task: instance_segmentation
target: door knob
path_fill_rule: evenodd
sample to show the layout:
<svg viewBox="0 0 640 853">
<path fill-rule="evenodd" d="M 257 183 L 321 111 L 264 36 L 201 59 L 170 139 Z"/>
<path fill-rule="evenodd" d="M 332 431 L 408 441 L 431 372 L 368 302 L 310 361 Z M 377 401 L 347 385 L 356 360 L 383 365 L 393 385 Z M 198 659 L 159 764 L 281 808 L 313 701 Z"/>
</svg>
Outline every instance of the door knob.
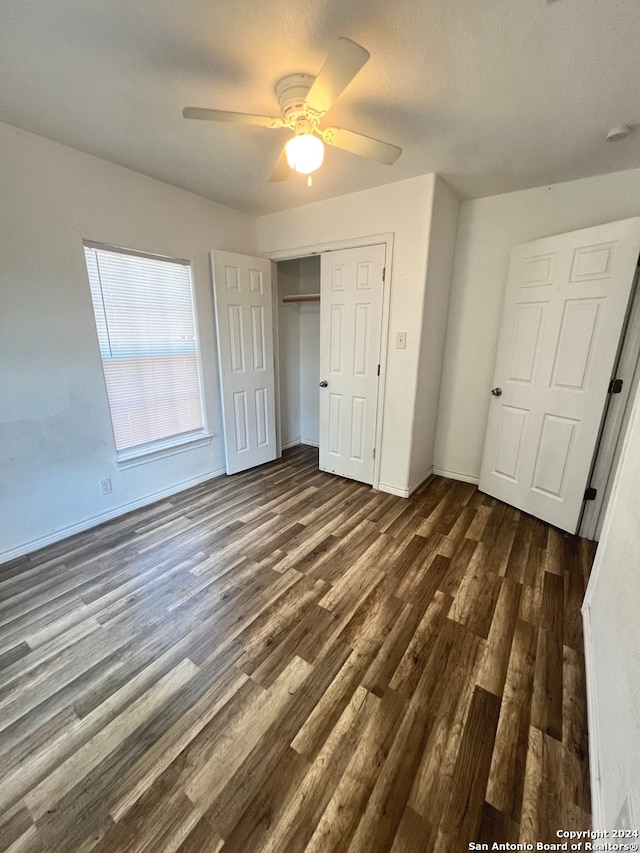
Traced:
<svg viewBox="0 0 640 853">
<path fill-rule="evenodd" d="M 498 397 L 502 395 L 502 390 L 500 387 L 496 387 L 491 390 L 491 394 L 494 396 Z"/>
<path fill-rule="evenodd" d="M 327 380 L 323 380 L 319 382 L 319 386 L 323 388 L 325 388 L 328 386 L 328 382 Z"/>
</svg>

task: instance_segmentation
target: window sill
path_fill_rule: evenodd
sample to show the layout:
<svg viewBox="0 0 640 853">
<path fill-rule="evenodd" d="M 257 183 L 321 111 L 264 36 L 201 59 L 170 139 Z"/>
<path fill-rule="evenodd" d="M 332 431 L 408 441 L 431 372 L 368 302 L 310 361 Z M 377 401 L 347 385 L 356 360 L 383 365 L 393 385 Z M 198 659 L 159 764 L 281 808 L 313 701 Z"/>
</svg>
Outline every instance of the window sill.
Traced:
<svg viewBox="0 0 640 853">
<path fill-rule="evenodd" d="M 169 444 L 165 443 L 161 445 L 152 446 L 148 445 L 143 448 L 134 448 L 128 451 L 124 451 L 118 454 L 116 460 L 117 467 L 122 470 L 134 467 L 209 445 L 216 433 L 192 435 L 173 441 Z"/>
</svg>

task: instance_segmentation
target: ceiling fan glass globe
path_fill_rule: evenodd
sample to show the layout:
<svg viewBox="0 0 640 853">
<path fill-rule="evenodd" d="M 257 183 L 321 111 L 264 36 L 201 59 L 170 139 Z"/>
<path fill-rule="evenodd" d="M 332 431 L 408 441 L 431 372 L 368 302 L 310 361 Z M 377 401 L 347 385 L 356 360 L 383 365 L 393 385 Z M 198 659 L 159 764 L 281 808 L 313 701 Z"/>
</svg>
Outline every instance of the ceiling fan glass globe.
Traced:
<svg viewBox="0 0 640 853">
<path fill-rule="evenodd" d="M 291 139 L 286 145 L 286 157 L 290 168 L 302 174 L 309 174 L 319 168 L 322 164 L 324 156 L 324 145 L 321 139 L 315 136 L 307 134 L 299 134 Z"/>
</svg>

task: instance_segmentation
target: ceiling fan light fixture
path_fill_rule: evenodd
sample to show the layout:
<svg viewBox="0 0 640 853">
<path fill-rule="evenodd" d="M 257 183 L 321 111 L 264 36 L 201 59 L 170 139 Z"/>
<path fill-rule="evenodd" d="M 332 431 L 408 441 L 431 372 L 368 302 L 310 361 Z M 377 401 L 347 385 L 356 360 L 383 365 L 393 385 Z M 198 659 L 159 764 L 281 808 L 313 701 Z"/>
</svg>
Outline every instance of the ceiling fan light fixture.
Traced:
<svg viewBox="0 0 640 853">
<path fill-rule="evenodd" d="M 302 174 L 309 174 L 319 168 L 322 164 L 324 156 L 324 145 L 321 139 L 313 135 L 307 134 L 300 134 L 293 137 L 285 146 L 286 158 L 290 168 Z"/>
</svg>

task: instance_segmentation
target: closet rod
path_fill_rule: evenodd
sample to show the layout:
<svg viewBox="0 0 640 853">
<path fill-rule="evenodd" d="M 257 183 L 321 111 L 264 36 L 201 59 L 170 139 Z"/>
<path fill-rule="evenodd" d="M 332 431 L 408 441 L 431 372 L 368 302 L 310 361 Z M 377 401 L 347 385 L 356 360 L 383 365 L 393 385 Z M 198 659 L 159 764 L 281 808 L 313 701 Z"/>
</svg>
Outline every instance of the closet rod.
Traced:
<svg viewBox="0 0 640 853">
<path fill-rule="evenodd" d="M 320 293 L 310 293 L 308 294 L 286 295 L 282 297 L 283 303 L 308 302 L 320 302 Z"/>
</svg>

